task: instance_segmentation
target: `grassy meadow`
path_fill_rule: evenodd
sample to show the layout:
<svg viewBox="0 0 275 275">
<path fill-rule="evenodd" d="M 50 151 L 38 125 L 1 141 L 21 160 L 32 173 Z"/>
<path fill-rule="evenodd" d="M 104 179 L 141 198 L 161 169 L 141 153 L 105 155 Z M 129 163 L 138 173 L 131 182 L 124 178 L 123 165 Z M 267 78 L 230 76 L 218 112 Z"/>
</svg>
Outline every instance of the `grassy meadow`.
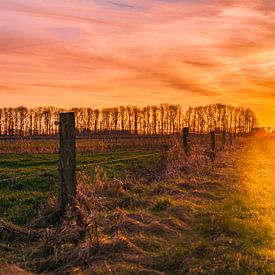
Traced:
<svg viewBox="0 0 275 275">
<path fill-rule="evenodd" d="M 274 203 L 275 189 L 272 181 L 275 177 L 275 139 L 252 139 L 234 149 L 229 147 L 218 153 L 214 166 L 205 155 L 192 152 L 190 157 L 186 158 L 179 143 L 169 149 L 165 156 L 159 153 L 146 151 L 87 154 L 78 154 L 78 186 L 77 203 L 79 212 L 69 211 L 66 217 L 60 223 L 54 224 L 49 223 L 40 207 L 51 209 L 57 182 L 57 155 L 52 154 L 18 155 L 4 155 L 0 157 L 1 179 L 10 179 L 1 183 L 1 214 L 6 220 L 21 227 L 2 221 L 0 234 L 2 242 L 0 255 L 2 266 L 0 274 L 24 272 L 63 274 L 273 274 L 275 270 Z"/>
<path fill-rule="evenodd" d="M 40 206 L 45 205 L 49 198 L 53 197 L 57 192 L 58 172 L 58 154 L 5 154 L 0 156 L 0 216 L 18 225 L 24 225 L 31 221 L 36 216 Z M 124 178 L 130 173 L 148 168 L 160 157 L 160 153 L 155 151 L 143 151 L 125 152 L 114 152 L 79 154 L 77 156 L 77 168 L 79 173 L 85 173 L 93 180 L 96 174 L 100 173 L 111 179 L 118 178 L 116 179 Z"/>
</svg>

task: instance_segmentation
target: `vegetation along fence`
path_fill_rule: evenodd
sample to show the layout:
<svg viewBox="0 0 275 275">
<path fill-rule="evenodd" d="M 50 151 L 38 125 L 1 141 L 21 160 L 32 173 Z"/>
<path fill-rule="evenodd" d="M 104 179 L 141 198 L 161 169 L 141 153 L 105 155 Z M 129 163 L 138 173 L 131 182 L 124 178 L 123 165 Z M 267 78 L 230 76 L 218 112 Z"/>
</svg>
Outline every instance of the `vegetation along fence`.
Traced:
<svg viewBox="0 0 275 275">
<path fill-rule="evenodd" d="M 148 150 L 148 156 L 161 151 L 165 151 L 180 139 L 187 158 L 192 154 L 192 148 L 199 148 L 209 155 L 211 160 L 214 161 L 217 149 L 222 149 L 226 146 L 233 146 L 236 142 L 237 135 L 244 133 L 240 131 L 236 131 L 237 127 L 236 120 L 233 124 L 233 115 L 231 123 L 227 118 L 227 124 L 221 119 L 212 121 L 207 127 L 205 126 L 204 131 L 192 132 L 197 129 L 194 124 L 202 122 L 194 117 L 191 123 L 191 127 L 185 127 L 179 132 L 179 127 L 180 123 L 173 125 L 174 122 L 170 120 L 163 125 L 171 125 L 165 131 L 161 128 L 153 126 L 153 132 L 140 134 L 136 130 L 133 134 L 131 131 L 104 131 L 98 132 L 82 135 L 77 126 L 76 112 L 59 113 L 59 120 L 54 122 L 55 127 L 58 127 L 59 136 L 53 135 L 40 135 L 12 135 L 9 129 L 9 135 L 2 135 L 0 138 L 0 153 L 37 153 L 41 152 L 48 153 L 54 153 L 59 152 L 59 160 L 58 171 L 59 175 L 58 208 L 58 212 L 62 215 L 66 212 L 67 205 L 73 205 L 76 192 L 76 153 L 119 150 Z M 244 132 L 251 131 L 253 125 L 253 114 L 244 124 Z M 118 161 L 129 161 L 129 157 L 109 161 L 112 163 Z M 131 159 L 141 158 L 145 155 L 131 157 Z M 212 122 L 218 130 L 213 131 Z M 157 125 L 162 124 L 162 120 L 159 120 Z M 240 128 L 241 122 L 239 121 L 238 127 Z M 177 125 L 177 132 L 175 129 L 174 125 Z M 17 128 L 13 126 L 13 132 Z M 1 178 L 1 182 L 7 180 Z M 22 129 L 18 131 L 22 134 Z M 44 129 L 48 127 L 43 125 Z M 190 111 L 186 115 L 190 115 Z M 207 132 L 207 128 L 211 130 Z"/>
<path fill-rule="evenodd" d="M 75 115 L 72 111 L 71 113 L 60 113 L 60 130 L 59 173 L 59 186 L 58 207 L 59 211 L 62 215 L 65 213 L 67 205 L 73 205 L 74 200 L 73 199 L 76 193 L 76 140 L 75 119 Z M 211 131 L 210 136 L 210 148 L 211 148 L 210 152 L 211 160 L 214 161 L 216 151 L 217 137 L 221 138 L 221 143 L 222 149 L 226 144 L 226 133 L 224 132 L 216 137 L 215 131 Z M 187 128 L 183 128 L 182 143 L 187 157 L 190 153 L 190 137 L 189 128 L 185 127 Z M 194 139 L 195 143 L 199 141 L 200 145 L 208 143 L 204 141 L 209 140 L 209 134 L 193 134 Z M 233 145 L 233 139 L 232 134 L 229 134 L 230 145 Z"/>
</svg>

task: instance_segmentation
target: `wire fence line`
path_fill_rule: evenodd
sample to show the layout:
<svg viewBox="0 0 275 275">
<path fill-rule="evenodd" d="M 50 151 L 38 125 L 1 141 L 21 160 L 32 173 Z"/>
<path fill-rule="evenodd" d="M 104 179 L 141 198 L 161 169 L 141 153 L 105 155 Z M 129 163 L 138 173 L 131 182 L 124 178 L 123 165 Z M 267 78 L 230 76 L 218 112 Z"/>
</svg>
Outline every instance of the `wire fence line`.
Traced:
<svg viewBox="0 0 275 275">
<path fill-rule="evenodd" d="M 172 138 L 175 136 L 181 135 L 183 133 L 181 132 L 176 132 L 172 134 L 132 134 L 118 135 L 110 133 L 108 134 L 102 134 L 82 135 L 78 135 L 76 136 L 76 140 L 107 140 L 112 139 L 110 140 L 118 139 L 116 140 L 122 139 L 120 140 L 129 139 L 151 139 L 160 138 L 158 139 Z M 59 136 L 57 135 L 48 135 L 28 136 L 29 135 L 23 136 L 16 135 L 14 136 L 11 135 L 7 136 L 2 136 L 4 135 L 0 136 L 0 140 L 6 141 L 27 140 L 59 140 Z M 189 134 L 195 136 L 202 136 L 209 135 L 209 133 L 207 132 L 196 132 L 190 131 Z M 221 133 L 217 132 L 216 135 L 221 135 Z"/>
<path fill-rule="evenodd" d="M 162 154 L 162 150 L 158 149 L 158 151 L 154 153 L 152 152 L 147 154 L 143 154 L 138 156 L 134 156 L 115 159 L 96 162 L 86 163 L 77 165 L 77 169 L 94 166 L 101 165 L 110 164 L 132 160 L 146 158 L 151 156 L 151 157 Z M 0 183 L 14 181 L 27 178 L 34 176 L 39 177 L 37 176 L 54 175 L 59 171 L 55 167 L 54 171 L 50 171 L 49 172 L 50 168 L 46 170 L 47 171 L 32 173 L 24 174 L 16 177 L 12 177 L 8 178 L 0 179 Z M 195 146 L 199 147 L 208 146 L 209 142 L 204 142 L 210 138 L 210 137 L 209 133 L 198 133 L 190 132 L 189 135 L 191 144 L 193 140 Z M 221 133 L 214 133 L 217 138 L 218 143 L 220 138 L 221 140 L 222 135 Z M 161 138 L 166 141 L 167 137 L 167 136 L 158 135 L 157 138 Z M 168 139 L 171 139 L 176 136 L 180 137 L 180 133 L 168 137 Z M 141 136 L 138 135 L 131 138 L 137 139 L 140 138 L 144 138 L 144 136 L 140 135 Z M 152 139 L 153 139 L 157 136 L 151 135 L 153 136 L 145 136 L 145 138 Z M 111 136 L 107 137 L 112 140 Z M 119 139 L 123 137 L 117 137 Z M 201 144 L 197 144 L 198 141 Z M 130 138 L 132 137 L 128 137 L 126 138 Z"/>
<path fill-rule="evenodd" d="M 172 135 L 139 135 L 131 134 L 119 136 L 120 135 L 96 135 L 84 136 L 80 138 L 76 137 L 76 153 L 90 153 L 113 152 L 133 152 L 138 150 L 143 151 L 166 150 L 174 144 L 176 139 L 181 141 L 183 138 L 183 132 L 181 133 L 176 133 Z M 45 136 L 41 137 L 23 137 L 23 139 L 15 137 L 9 137 L 9 140 L 3 139 L 2 140 L 0 135 L 0 155 L 5 154 L 43 154 L 58 154 L 60 151 L 60 144 L 58 141 L 58 137 Z M 188 143 L 194 147 L 199 147 L 203 146 L 206 147 L 210 142 L 210 133 L 197 133 L 190 131 L 188 134 Z M 223 143 L 223 139 L 231 139 L 231 134 L 216 132 L 215 135 L 218 147 Z"/>
</svg>

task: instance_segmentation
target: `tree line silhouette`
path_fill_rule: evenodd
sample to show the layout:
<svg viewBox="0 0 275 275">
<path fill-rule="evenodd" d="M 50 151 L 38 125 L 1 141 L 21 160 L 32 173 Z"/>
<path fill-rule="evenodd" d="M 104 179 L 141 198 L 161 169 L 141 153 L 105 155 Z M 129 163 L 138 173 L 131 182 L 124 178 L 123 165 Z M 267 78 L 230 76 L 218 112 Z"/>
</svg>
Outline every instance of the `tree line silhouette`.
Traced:
<svg viewBox="0 0 275 275">
<path fill-rule="evenodd" d="M 21 136 L 58 135 L 58 125 L 54 122 L 59 120 L 59 113 L 70 111 L 75 112 L 77 133 L 80 135 L 85 135 L 93 133 L 127 133 L 150 135 L 155 134 L 173 134 L 181 131 L 183 127 L 189 127 L 190 131 L 201 133 L 208 132 L 213 129 L 218 132 L 247 133 L 251 132 L 258 124 L 255 113 L 249 108 L 238 107 L 222 104 L 217 104 L 195 107 L 190 107 L 184 112 L 181 105 L 161 104 L 143 107 L 133 106 L 123 106 L 99 109 L 76 107 L 69 109 L 64 109 L 53 107 L 47 107 L 27 108 L 23 106 L 12 108 L 0 108 L 0 136 Z"/>
</svg>

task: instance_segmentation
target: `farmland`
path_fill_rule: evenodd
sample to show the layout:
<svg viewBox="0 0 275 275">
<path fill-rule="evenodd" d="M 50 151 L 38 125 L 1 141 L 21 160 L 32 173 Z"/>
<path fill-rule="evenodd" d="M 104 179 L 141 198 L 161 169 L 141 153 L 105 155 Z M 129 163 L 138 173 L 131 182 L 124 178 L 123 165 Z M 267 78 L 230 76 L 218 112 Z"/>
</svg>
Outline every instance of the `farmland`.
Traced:
<svg viewBox="0 0 275 275">
<path fill-rule="evenodd" d="M 23 138 L 18 139 L 14 138 L 0 140 L 0 188 L 1 192 L 0 215 L 9 221 L 19 225 L 24 225 L 31 221 L 37 214 L 41 206 L 46 205 L 48 199 L 57 194 L 58 172 L 58 160 L 59 140 L 56 138 L 42 138 L 35 139 Z M 113 137 L 107 136 L 94 139 L 77 139 L 77 173 L 87 175 L 92 182 L 96 176 L 102 176 L 112 180 L 117 179 L 124 179 L 130 176 L 140 176 L 156 166 L 165 156 L 168 148 L 176 141 L 181 142 L 181 136 L 160 136 L 122 137 Z M 204 154 L 204 150 L 209 147 L 209 135 L 191 134 L 190 139 L 192 145 L 190 149 L 195 149 L 194 155 Z M 216 136 L 218 148 L 221 148 L 221 135 Z"/>
<path fill-rule="evenodd" d="M 7 154 L 0 156 L 0 188 L 1 192 L 0 215 L 5 218 L 17 224 L 25 224 L 31 220 L 35 215 L 38 206 L 46 203 L 48 199 L 56 193 L 58 177 L 57 168 L 58 158 L 58 154 Z M 84 172 L 92 178 L 95 176 L 95 172 L 100 168 L 107 177 L 112 178 L 125 178 L 130 171 L 133 172 L 138 169 L 143 169 L 151 165 L 160 157 L 160 153 L 155 151 L 139 151 L 127 152 L 121 152 L 82 154 L 78 155 L 77 161 L 79 174 Z"/>
<path fill-rule="evenodd" d="M 167 150 L 130 150 L 107 152 L 77 153 L 78 202 L 83 215 L 90 225 L 87 229 L 83 224 L 75 224 L 76 218 L 71 212 L 61 225 L 48 224 L 42 216 L 54 207 L 57 181 L 57 154 L 50 153 L 20 154 L 4 154 L 0 156 L 1 170 L 1 215 L 7 221 L 20 226 L 7 234 L 6 228 L 12 225 L 2 225 L 3 245 L 1 249 L 1 261 L 4 265 L 4 272 L 23 272 L 23 269 L 38 273 L 44 271 L 59 273 L 67 272 L 100 274 L 109 272 L 123 274 L 135 273 L 154 274 L 211 273 L 223 273 L 227 271 L 234 273 L 272 273 L 274 269 L 274 186 L 271 182 L 274 177 L 274 157 L 275 141 L 271 139 L 238 139 L 238 144 L 233 147 L 227 146 L 222 151 L 219 143 L 215 164 L 205 157 L 205 149 L 209 147 L 208 139 L 193 141 L 190 155 L 187 160 L 182 151 L 181 140 L 174 140 Z M 26 232 L 21 230 L 31 224 L 27 244 L 24 240 Z M 42 237 L 32 239 L 35 234 L 42 234 L 46 228 L 48 233 Z M 84 227 L 88 234 L 80 235 Z M 89 210 L 94 214 L 90 218 Z M 198 144 L 204 145 L 202 150 Z M 73 236 L 78 236 L 76 241 Z"/>
<path fill-rule="evenodd" d="M 260 260 L 256 260 L 261 251 L 271 239 L 268 225 L 257 225 L 257 232 L 249 225 L 254 222 L 246 212 L 246 197 L 239 197 L 244 191 L 237 172 L 243 172 L 250 163 L 238 161 L 253 142 L 252 127 L 256 121 L 251 110 L 239 110 L 216 105 L 209 110 L 218 117 L 214 124 L 221 126 L 212 131 L 213 118 L 208 116 L 208 126 L 201 117 L 201 124 L 197 122 L 197 116 L 193 117 L 195 133 L 185 126 L 179 133 L 180 123 L 170 117 L 166 134 L 164 130 L 164 120 L 156 121 L 159 117 L 149 116 L 144 133 L 139 135 L 138 123 L 134 123 L 136 129 L 132 132 L 132 118 L 128 116 L 128 130 L 115 131 L 117 120 L 105 120 L 107 111 L 102 109 L 100 126 L 104 125 L 101 132 L 93 132 L 83 124 L 85 116 L 80 119 L 74 112 L 60 113 L 60 119 L 53 127 L 59 126 L 59 135 L 50 129 L 53 122 L 47 119 L 41 120 L 40 128 L 32 113 L 26 116 L 28 123 L 24 125 L 11 116 L 10 123 L 5 123 L 3 129 L 9 136 L 2 136 L 0 142 L 0 169 L 1 196 L 0 211 L 1 261 L 4 267 L 3 272 L 14 273 L 29 271 L 37 273 L 45 272 L 62 273 L 89 273 L 104 274 L 108 273 L 121 274 L 137 273 L 154 274 L 210 273 L 223 272 L 229 268 L 232 272 L 269 271 L 273 268 L 273 248 L 271 244 Z M 246 227 L 239 220 L 239 214 L 246 218 Z M 221 117 L 221 111 L 232 115 Z M 121 125 L 126 124 L 121 112 Z M 149 114 L 158 109 L 148 108 Z M 255 239 L 259 246 L 253 250 Z M 41 127 L 40 134 L 33 135 L 33 128 L 37 134 Z M 229 245 L 237 243 L 235 249 Z M 257 147 L 264 141 L 258 140 Z"/>
<path fill-rule="evenodd" d="M 0 0 L 1 22 L 0 143 L 0 274 L 113 275 L 209 275 L 232 274 L 240 275 L 275 274 L 275 103 L 274 90 L 275 78 L 274 45 L 275 1 L 166 0 L 72 0 L 66 1 Z"/>
</svg>

